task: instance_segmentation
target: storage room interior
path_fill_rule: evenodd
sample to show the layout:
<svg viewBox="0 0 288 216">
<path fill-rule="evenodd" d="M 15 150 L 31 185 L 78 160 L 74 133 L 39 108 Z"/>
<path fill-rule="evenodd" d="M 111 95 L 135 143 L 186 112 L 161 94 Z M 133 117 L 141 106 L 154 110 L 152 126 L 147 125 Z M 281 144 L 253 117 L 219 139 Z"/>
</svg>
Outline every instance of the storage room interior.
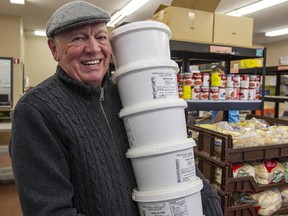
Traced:
<svg viewBox="0 0 288 216">
<path fill-rule="evenodd" d="M 287 17 L 288 1 L 283 0 L 277 5 L 254 12 L 240 16 L 231 16 L 226 14 L 243 7 L 262 1 L 256 0 L 243 0 L 239 1 L 223 0 L 208 0 L 203 2 L 196 0 L 149 0 L 134 13 L 125 16 L 112 26 L 107 27 L 111 33 L 119 24 L 145 20 L 159 21 L 168 25 L 172 31 L 171 46 L 171 57 L 178 63 L 181 73 L 185 73 L 202 70 L 211 72 L 213 68 L 229 60 L 228 69 L 226 64 L 225 73 L 258 75 L 261 79 L 259 89 L 259 104 L 257 108 L 250 110 L 250 102 L 247 109 L 241 109 L 240 113 L 244 115 L 249 114 L 255 114 L 277 119 L 288 120 L 288 54 L 288 21 Z M 13 110 L 19 99 L 31 89 L 55 73 L 57 63 L 53 58 L 47 44 L 47 37 L 34 35 L 35 30 L 45 30 L 45 25 L 49 18 L 56 9 L 70 0 L 63 0 L 54 1 L 46 0 L 25 0 L 25 4 L 11 4 L 9 0 L 0 0 L 0 64 L 0 108 L 0 124 L 4 125 L 0 130 L 0 173 L 11 166 L 7 146 L 9 142 L 10 130 L 6 127 L 13 116 Z M 12 179 L 0 179 L 0 216 L 18 216 L 22 215 L 19 201 L 13 179 L 13 172 Z M 86 0 L 100 6 L 112 15 L 128 4 L 131 0 L 107 0 L 103 1 L 95 0 Z M 198 49 L 188 61 L 176 55 L 183 46 L 182 42 L 188 47 L 200 44 L 209 49 L 210 58 L 205 52 L 197 59 Z M 197 106 L 196 119 L 201 119 L 208 109 L 201 110 L 201 102 L 198 109 L 199 100 L 193 101 L 190 85 L 188 98 L 183 98 L 192 103 L 187 107 L 193 111 L 193 106 Z M 208 159 L 199 151 L 199 165 L 208 176 L 207 172 L 212 169 L 211 163 L 206 163 Z M 193 124 L 188 131 L 192 137 L 203 133 L 203 140 L 208 140 L 207 135 L 211 132 L 197 128 Z M 12 70 L 5 74 L 10 76 L 6 86 L 4 75 L 1 75 L 1 69 L 5 70 L 5 60 L 12 61 Z M 271 37 L 265 36 L 265 32 L 282 29 L 286 28 L 286 35 Z M 246 49 L 255 50 L 256 54 L 250 58 L 245 53 L 241 60 L 241 52 Z M 241 216 L 257 215 L 249 206 L 250 213 L 242 211 Z M 288 208 L 287 208 L 274 215 L 288 215 Z M 227 138 L 223 135 L 216 134 L 213 138 L 223 140 Z M 222 202 L 227 202 L 226 187 Z M 189 10 L 193 14 L 192 18 L 185 17 Z M 235 106 L 246 107 L 238 97 L 240 102 Z M 220 163 L 224 164 L 229 162 L 220 157 Z M 183 56 L 188 53 L 187 48 L 182 52 Z M 210 110 L 213 110 L 213 104 L 209 102 Z M 204 147 L 203 151 L 215 151 Z M 231 215 L 228 210 L 224 210 L 226 215 Z M 214 53 L 225 56 L 214 57 Z M 266 74 L 263 82 L 262 73 Z M 219 50 L 213 51 L 216 46 Z M 240 162 L 235 157 L 235 162 Z M 224 187 L 222 182 L 219 186 Z M 230 39 L 237 36 L 237 39 Z M 183 92 L 181 87 L 181 97 Z"/>
</svg>

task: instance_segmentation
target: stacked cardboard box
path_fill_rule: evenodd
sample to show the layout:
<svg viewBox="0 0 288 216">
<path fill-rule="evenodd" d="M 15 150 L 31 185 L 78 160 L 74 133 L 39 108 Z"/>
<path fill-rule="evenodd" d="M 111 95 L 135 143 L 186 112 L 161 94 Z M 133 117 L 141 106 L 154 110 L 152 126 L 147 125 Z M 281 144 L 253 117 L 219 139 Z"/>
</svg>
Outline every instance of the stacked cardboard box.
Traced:
<svg viewBox="0 0 288 216">
<path fill-rule="evenodd" d="M 220 1 L 221 0 L 200 1 L 202 0 L 173 0 L 170 6 L 169 5 L 161 4 L 154 13 L 151 19 L 162 22 L 169 26 L 172 32 L 172 39 L 176 40 L 207 43 L 214 43 L 226 45 L 230 45 L 248 47 L 252 47 L 253 19 L 244 17 L 234 17 L 215 13 L 215 11 Z"/>
</svg>

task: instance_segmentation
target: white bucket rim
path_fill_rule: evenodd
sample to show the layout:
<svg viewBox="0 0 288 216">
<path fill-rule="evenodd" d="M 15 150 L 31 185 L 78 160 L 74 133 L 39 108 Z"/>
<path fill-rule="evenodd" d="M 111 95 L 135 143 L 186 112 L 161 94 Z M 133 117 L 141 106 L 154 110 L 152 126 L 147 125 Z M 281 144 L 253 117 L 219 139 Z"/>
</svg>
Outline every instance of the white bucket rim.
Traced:
<svg viewBox="0 0 288 216">
<path fill-rule="evenodd" d="M 138 21 L 129 23 L 119 27 L 113 30 L 110 35 L 110 40 L 112 41 L 116 38 L 123 34 L 133 31 L 137 31 L 140 29 L 159 29 L 166 32 L 168 35 L 169 39 L 171 39 L 172 34 L 170 28 L 165 24 L 161 22 L 157 21 L 152 21 Z"/>
<path fill-rule="evenodd" d="M 187 107 L 187 103 L 184 99 L 180 98 L 166 98 L 168 99 L 163 99 L 151 100 L 135 104 L 121 109 L 119 114 L 120 118 L 134 114 L 136 114 L 142 112 L 160 109 L 164 109 L 174 107 L 181 107 L 185 108 Z"/>
<path fill-rule="evenodd" d="M 197 178 L 193 181 L 181 184 L 179 186 L 173 187 L 169 187 L 169 189 L 153 191 L 139 191 L 136 189 L 133 190 L 132 195 L 132 199 L 137 202 L 152 202 L 167 201 L 169 200 L 188 196 L 200 191 L 203 187 L 203 183 L 201 179 L 199 177 L 195 177 Z"/>
<path fill-rule="evenodd" d="M 126 157 L 131 159 L 132 158 L 137 158 L 142 157 L 151 156 L 169 153 L 171 152 L 175 152 L 180 150 L 184 150 L 190 148 L 194 148 L 192 147 L 196 146 L 195 142 L 193 138 L 187 138 L 187 139 L 174 142 L 167 143 L 155 145 L 132 148 L 127 150 Z"/>
<path fill-rule="evenodd" d="M 175 74 L 177 74 L 179 72 L 179 68 L 177 63 L 174 61 L 169 59 L 165 60 L 161 59 L 160 60 L 146 61 L 142 61 L 134 62 L 118 68 L 118 70 L 117 68 L 112 76 L 113 81 L 114 80 L 118 77 L 122 75 L 130 72 L 134 72 L 138 70 L 146 70 L 152 68 L 165 67 L 169 67 L 175 70 Z"/>
</svg>

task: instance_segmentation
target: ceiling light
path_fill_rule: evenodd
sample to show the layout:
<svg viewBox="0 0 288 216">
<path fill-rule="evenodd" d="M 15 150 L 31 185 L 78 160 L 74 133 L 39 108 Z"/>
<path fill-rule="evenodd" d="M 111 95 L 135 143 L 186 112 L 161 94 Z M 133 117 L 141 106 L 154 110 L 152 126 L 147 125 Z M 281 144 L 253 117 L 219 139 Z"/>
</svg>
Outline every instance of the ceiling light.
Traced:
<svg viewBox="0 0 288 216">
<path fill-rule="evenodd" d="M 285 29 L 282 29 L 271 31 L 265 33 L 265 36 L 271 37 L 278 36 L 286 34 L 288 34 L 288 28 L 283 28 Z"/>
<path fill-rule="evenodd" d="M 25 0 L 10 0 L 10 3 L 15 4 L 25 4 Z"/>
<path fill-rule="evenodd" d="M 132 0 L 119 11 L 118 11 L 111 17 L 111 21 L 106 25 L 113 27 L 114 27 L 116 23 L 117 23 L 121 20 L 127 16 L 128 16 L 137 10 L 149 1 L 151 0 L 140 0 L 142 1 L 136 0 Z"/>
<path fill-rule="evenodd" d="M 35 30 L 34 33 L 35 36 L 41 36 L 46 37 L 46 32 L 45 31 Z"/>
<path fill-rule="evenodd" d="M 266 8 L 271 7 L 273 6 L 287 1 L 287 0 L 263 0 L 243 7 L 238 9 L 230 12 L 228 13 L 226 13 L 226 15 L 237 16 L 241 16 L 249 14 Z"/>
</svg>

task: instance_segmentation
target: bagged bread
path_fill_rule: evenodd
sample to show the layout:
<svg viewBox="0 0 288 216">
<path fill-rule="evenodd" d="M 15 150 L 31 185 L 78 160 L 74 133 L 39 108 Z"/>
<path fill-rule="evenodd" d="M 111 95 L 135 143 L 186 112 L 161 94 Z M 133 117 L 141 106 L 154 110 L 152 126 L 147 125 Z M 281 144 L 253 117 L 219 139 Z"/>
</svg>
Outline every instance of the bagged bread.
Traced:
<svg viewBox="0 0 288 216">
<path fill-rule="evenodd" d="M 254 165 L 255 171 L 255 175 L 256 181 L 260 184 L 264 184 L 276 183 L 280 182 L 285 181 L 285 170 L 284 166 L 280 163 L 273 159 L 269 159 L 271 160 L 265 160 L 264 162 Z"/>
<path fill-rule="evenodd" d="M 281 195 L 278 189 L 272 189 L 270 190 L 265 190 L 265 191 L 253 194 L 250 195 L 253 200 L 257 201 L 257 205 L 258 205 L 256 209 L 258 209 L 258 214 L 260 215 L 267 216 L 271 215 L 277 211 L 281 206 L 282 204 L 282 200 Z"/>
<path fill-rule="evenodd" d="M 288 204 L 288 186 L 281 188 L 280 191 L 281 196 L 282 200 L 282 205 L 287 206 Z"/>
<path fill-rule="evenodd" d="M 214 173 L 215 181 L 216 182 L 220 185 L 221 185 L 222 177 L 222 169 L 218 167 L 216 167 L 214 172 L 216 173 Z"/>
<path fill-rule="evenodd" d="M 282 204 L 282 200 L 281 195 L 278 189 L 270 189 L 272 190 L 267 190 L 257 193 L 245 193 L 241 194 L 237 197 L 235 197 L 236 204 L 249 204 L 254 206 L 256 211 L 259 215 L 268 216 L 272 215 L 274 213 L 280 208 Z"/>
<path fill-rule="evenodd" d="M 250 176 L 254 177 L 255 179 L 255 168 L 249 164 L 239 163 L 241 164 L 234 164 L 232 165 L 233 173 L 233 178 L 239 177 Z"/>
</svg>

